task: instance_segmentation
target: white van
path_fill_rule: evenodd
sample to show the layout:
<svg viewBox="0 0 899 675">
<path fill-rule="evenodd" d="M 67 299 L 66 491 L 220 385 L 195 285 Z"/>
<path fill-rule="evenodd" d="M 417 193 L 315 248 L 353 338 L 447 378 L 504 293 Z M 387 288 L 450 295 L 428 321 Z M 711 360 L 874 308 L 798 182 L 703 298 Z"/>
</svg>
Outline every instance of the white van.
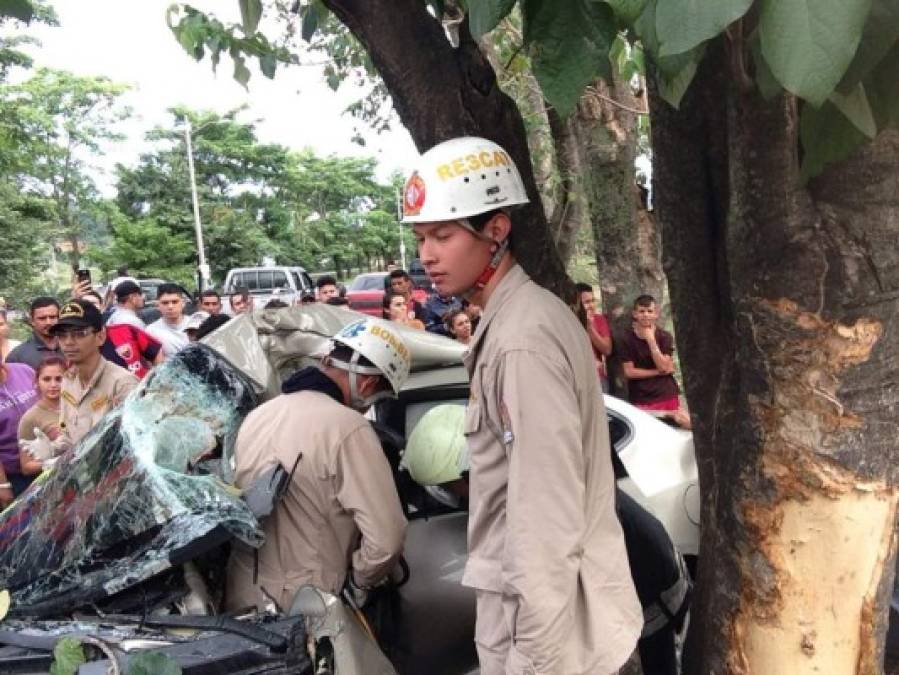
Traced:
<svg viewBox="0 0 899 675">
<path fill-rule="evenodd" d="M 254 299 L 254 309 L 262 309 L 269 300 L 276 298 L 292 305 L 299 303 L 302 293 L 314 291 L 314 283 L 303 267 L 271 266 L 259 266 L 256 267 L 233 268 L 227 274 L 223 288 L 222 296 L 231 296 L 240 288 L 247 288 Z M 224 300 L 225 311 L 230 314 L 230 302 Z"/>
</svg>

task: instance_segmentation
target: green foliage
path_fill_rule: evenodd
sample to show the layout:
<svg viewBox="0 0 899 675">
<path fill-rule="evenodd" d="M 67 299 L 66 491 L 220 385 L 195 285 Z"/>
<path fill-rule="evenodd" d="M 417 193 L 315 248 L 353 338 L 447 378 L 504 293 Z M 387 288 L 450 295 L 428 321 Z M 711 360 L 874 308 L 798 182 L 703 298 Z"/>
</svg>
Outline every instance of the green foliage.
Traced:
<svg viewBox="0 0 899 675">
<path fill-rule="evenodd" d="M 815 3 L 801 2 L 784 2 L 780 0 L 763 0 L 759 26 L 762 52 L 774 75 L 787 90 L 816 105 L 821 105 L 833 91 L 848 67 L 857 49 L 873 0 L 819 0 Z"/>
<path fill-rule="evenodd" d="M 469 27 L 473 37 L 478 38 L 494 29 L 509 13 L 516 4 L 516 0 L 469 0 Z"/>
<path fill-rule="evenodd" d="M 262 14 L 261 0 L 239 0 L 242 19 L 241 25 L 231 24 L 227 25 L 213 17 L 186 4 L 170 5 L 166 15 L 168 25 L 181 46 L 194 60 L 201 61 L 208 53 L 213 69 L 216 70 L 223 54 L 230 55 L 234 66 L 234 78 L 246 88 L 252 73 L 246 64 L 246 57 L 257 58 L 261 73 L 270 78 L 274 76 L 278 63 L 293 63 L 296 59 L 284 46 L 270 42 L 267 37 L 257 30 Z"/>
<path fill-rule="evenodd" d="M 125 675 L 182 675 L 182 668 L 172 659 L 163 653 L 155 651 L 145 651 L 134 655 L 129 658 L 127 671 Z"/>
<path fill-rule="evenodd" d="M 53 649 L 54 660 L 50 668 L 50 675 L 75 675 L 80 665 L 87 663 L 82 645 L 76 638 L 66 637 L 58 641 Z"/>
<path fill-rule="evenodd" d="M 864 27 L 855 56 L 843 76 L 837 89 L 843 93 L 848 93 L 876 67 L 899 40 L 899 3 L 894 0 L 873 0 L 870 13 Z"/>
<path fill-rule="evenodd" d="M 661 57 L 680 54 L 687 52 L 724 31 L 729 25 L 743 16 L 751 6 L 753 0 L 715 0 L 711 2 L 707 0 L 666 0 L 658 5 L 656 11 L 656 30 L 661 39 L 658 52 Z"/>
<path fill-rule="evenodd" d="M 34 16 L 35 11 L 33 3 L 29 0 L 0 0 L 0 18 L 12 18 L 27 23 L 31 21 Z"/>
<path fill-rule="evenodd" d="M 839 110 L 836 105 L 828 101 L 819 109 L 807 104 L 802 111 L 800 126 L 800 138 L 803 146 L 806 150 L 801 169 L 801 178 L 806 180 L 820 173 L 827 164 L 837 162 L 847 158 L 865 141 L 865 137 Z"/>
<path fill-rule="evenodd" d="M 647 0 L 605 0 L 611 6 L 615 14 L 619 27 L 626 28 L 632 25 L 642 13 L 645 7 Z"/>
<path fill-rule="evenodd" d="M 614 13 L 609 5 L 588 0 L 569 0 L 563 3 L 557 3 L 550 0 L 524 0 L 522 7 L 524 18 L 524 42 L 528 46 L 534 73 L 547 100 L 564 117 L 572 111 L 585 87 L 599 76 L 611 78 L 609 52 L 616 35 L 616 25 Z"/>
</svg>

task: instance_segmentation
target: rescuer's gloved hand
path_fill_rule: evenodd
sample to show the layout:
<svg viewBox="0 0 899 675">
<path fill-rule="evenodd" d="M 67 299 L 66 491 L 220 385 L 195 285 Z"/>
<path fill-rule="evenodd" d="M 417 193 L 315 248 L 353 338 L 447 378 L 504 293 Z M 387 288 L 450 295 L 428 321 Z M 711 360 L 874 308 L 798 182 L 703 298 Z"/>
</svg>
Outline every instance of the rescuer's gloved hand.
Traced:
<svg viewBox="0 0 899 675">
<path fill-rule="evenodd" d="M 56 454 L 57 446 L 44 432 L 37 428 L 34 428 L 35 439 L 31 440 L 21 440 L 19 444 L 21 449 L 29 453 L 33 458 L 42 462 L 52 457 Z"/>
</svg>

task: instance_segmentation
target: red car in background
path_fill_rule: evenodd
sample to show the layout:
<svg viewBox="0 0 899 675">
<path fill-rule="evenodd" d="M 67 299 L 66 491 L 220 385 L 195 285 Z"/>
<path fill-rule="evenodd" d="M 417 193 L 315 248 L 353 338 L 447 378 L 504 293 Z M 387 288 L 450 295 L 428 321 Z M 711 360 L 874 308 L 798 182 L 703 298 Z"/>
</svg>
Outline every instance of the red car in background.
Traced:
<svg viewBox="0 0 899 675">
<path fill-rule="evenodd" d="M 348 286 L 346 294 L 350 309 L 377 317 L 382 317 L 382 304 L 385 291 L 389 286 L 389 272 L 370 272 L 357 275 Z M 419 303 L 424 303 L 427 298 L 427 291 L 417 287 L 412 290 L 412 298 Z"/>
</svg>

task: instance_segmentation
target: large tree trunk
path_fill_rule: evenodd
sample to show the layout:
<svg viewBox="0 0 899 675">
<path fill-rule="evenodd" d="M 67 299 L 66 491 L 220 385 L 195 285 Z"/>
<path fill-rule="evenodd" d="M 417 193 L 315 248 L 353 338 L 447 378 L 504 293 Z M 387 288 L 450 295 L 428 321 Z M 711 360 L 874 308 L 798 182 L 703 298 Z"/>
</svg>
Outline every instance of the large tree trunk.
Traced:
<svg viewBox="0 0 899 675">
<path fill-rule="evenodd" d="M 485 136 L 498 143 L 509 152 L 520 171 L 531 203 L 518 210 L 513 220 L 516 257 L 535 280 L 560 295 L 570 296 L 572 292 L 564 267 L 554 247 L 532 171 L 524 125 L 515 103 L 498 88 L 494 71 L 467 30 L 467 18 L 460 26 L 460 47 L 452 48 L 440 23 L 428 13 L 425 2 L 414 0 L 323 0 L 325 4 L 363 44 L 391 94 L 395 108 L 419 150 L 423 151 L 442 141 L 464 134 Z"/>
<path fill-rule="evenodd" d="M 787 95 L 765 103 L 755 90 L 741 89 L 722 39 L 709 52 L 678 112 L 652 94 L 655 205 L 663 230 L 665 258 L 686 391 L 692 411 L 702 493 L 702 535 L 698 587 L 684 667 L 688 673 L 879 673 L 893 569 L 897 497 L 895 475 L 899 355 L 899 252 L 895 247 L 899 226 L 899 134 L 884 133 L 850 160 L 833 166 L 806 188 L 798 180 L 798 102 Z"/>
</svg>

